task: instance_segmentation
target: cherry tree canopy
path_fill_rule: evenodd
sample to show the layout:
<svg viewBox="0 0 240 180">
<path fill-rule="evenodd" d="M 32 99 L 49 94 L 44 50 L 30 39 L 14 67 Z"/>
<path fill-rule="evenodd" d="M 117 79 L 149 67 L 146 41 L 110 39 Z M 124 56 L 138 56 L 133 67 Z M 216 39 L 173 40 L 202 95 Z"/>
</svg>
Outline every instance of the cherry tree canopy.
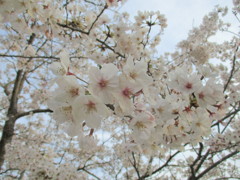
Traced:
<svg viewBox="0 0 240 180">
<path fill-rule="evenodd" d="M 240 128 L 240 71 L 239 32 L 230 32 L 231 25 L 222 19 L 229 12 L 239 24 L 240 0 L 233 0 L 233 10 L 226 7 L 217 7 L 204 17 L 201 24 L 190 31 L 187 38 L 178 43 L 175 52 L 159 55 L 158 47 L 167 24 L 165 16 L 158 11 L 139 12 L 133 19 L 128 13 L 120 13 L 117 9 L 123 5 L 126 0 L 4 0 L 0 0 L 0 36 L 1 113 L 2 135 L 0 143 L 0 177 L 6 179 L 143 179 L 228 179 L 240 177 L 239 166 Z M 219 43 L 210 40 L 223 30 L 232 35 L 230 40 Z"/>
</svg>

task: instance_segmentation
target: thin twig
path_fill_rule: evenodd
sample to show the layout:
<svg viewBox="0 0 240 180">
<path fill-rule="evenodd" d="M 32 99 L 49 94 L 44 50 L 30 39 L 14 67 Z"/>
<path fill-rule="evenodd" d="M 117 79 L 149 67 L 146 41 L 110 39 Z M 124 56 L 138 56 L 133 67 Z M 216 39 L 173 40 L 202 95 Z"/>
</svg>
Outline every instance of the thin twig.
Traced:
<svg viewBox="0 0 240 180">
<path fill-rule="evenodd" d="M 47 112 L 51 113 L 54 112 L 50 109 L 34 109 L 36 110 L 32 110 L 27 112 L 18 113 L 16 116 L 16 118 L 20 118 L 28 115 L 39 113 L 46 113 Z"/>
<path fill-rule="evenodd" d="M 224 161 L 237 154 L 238 152 L 239 154 L 239 151 L 235 151 L 231 153 L 219 160 L 207 168 L 196 177 L 196 180 L 201 178 L 211 170 L 217 166 Z"/>
<path fill-rule="evenodd" d="M 236 59 L 236 55 L 239 47 L 237 47 L 235 51 L 235 53 L 233 59 L 232 67 L 229 78 L 228 79 L 226 84 L 225 84 L 223 92 L 225 92 L 233 76 L 235 69 Z"/>
<path fill-rule="evenodd" d="M 60 58 L 52 56 L 31 56 L 17 55 L 2 54 L 0 54 L 0 57 L 4 57 L 15 58 L 29 58 L 36 59 L 34 58 L 42 59 L 40 58 L 49 59 L 53 59 L 60 60 Z"/>
</svg>

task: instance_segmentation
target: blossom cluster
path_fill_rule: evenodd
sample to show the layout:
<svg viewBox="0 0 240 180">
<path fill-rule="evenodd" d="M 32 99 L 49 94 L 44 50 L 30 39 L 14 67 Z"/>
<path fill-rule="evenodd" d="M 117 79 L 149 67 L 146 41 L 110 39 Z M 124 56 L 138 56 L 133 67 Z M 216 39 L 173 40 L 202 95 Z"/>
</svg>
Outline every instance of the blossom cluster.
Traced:
<svg viewBox="0 0 240 180">
<path fill-rule="evenodd" d="M 65 42 L 71 41 L 69 51 L 58 49 L 56 53 L 60 60 L 51 64 L 51 68 L 56 77 L 55 81 L 56 87 L 48 101 L 48 105 L 53 111 L 53 116 L 58 124 L 63 124 L 64 129 L 70 136 L 81 135 L 83 127 L 87 126 L 91 129 L 100 129 L 103 121 L 114 119 L 122 119 L 121 123 L 127 126 L 130 132 L 127 141 L 133 149 L 137 146 L 143 151 L 147 152 L 146 148 L 155 148 L 163 145 L 180 149 L 186 143 L 196 143 L 202 141 L 202 138 L 210 135 L 212 122 L 216 122 L 224 113 L 235 96 L 228 94 L 231 98 L 225 99 L 224 94 L 226 77 L 218 77 L 219 70 L 209 63 L 209 59 L 216 55 L 218 46 L 207 40 L 225 25 L 220 21 L 219 14 L 225 15 L 227 10 L 219 8 L 205 17 L 201 26 L 190 32 L 188 39 L 179 43 L 179 51 L 172 55 L 173 60 L 168 60 L 167 57 L 157 59 L 152 56 L 155 52 L 160 40 L 159 36 L 167 25 L 164 16 L 158 12 L 138 12 L 133 23 L 129 21 L 128 14 L 115 15 L 115 23 L 110 23 L 111 18 L 102 12 L 106 9 L 115 7 L 125 2 L 117 0 L 108 0 L 99 2 L 99 7 L 103 8 L 94 13 L 85 9 L 98 7 L 95 3 L 93 7 L 80 2 L 66 4 L 65 6 L 58 8 L 59 4 L 55 4 L 50 1 L 36 0 L 26 1 L 22 0 L 16 1 L 8 1 L 2 0 L 1 15 L 2 22 L 11 21 L 12 28 L 18 28 L 18 32 L 24 30 L 17 27 L 23 23 L 29 35 L 27 48 L 20 47 L 20 44 L 15 44 L 10 49 L 14 52 L 24 49 L 23 54 L 31 57 L 38 52 L 32 45 L 31 38 L 39 37 L 43 31 L 45 36 L 49 41 L 58 38 Z M 18 62 L 17 67 L 23 69 L 30 69 L 35 66 L 24 59 Z M 76 50 L 76 54 L 85 59 L 83 62 L 73 61 L 70 56 Z M 238 84 L 231 84 L 231 90 L 238 94 L 237 88 Z M 158 32 L 154 34 L 151 30 L 156 27 Z M 13 19 L 8 19 L 9 14 L 15 15 Z M 77 39 L 81 39 L 84 44 L 79 44 Z M 66 5 L 69 11 L 66 15 Z M 82 17 L 76 12 L 82 12 Z M 234 1 L 237 8 L 238 2 Z"/>
<path fill-rule="evenodd" d="M 60 61 L 52 63 L 51 67 L 52 71 L 57 77 L 55 81 L 57 85 L 50 98 L 48 105 L 54 111 L 53 116 L 57 123 L 62 124 L 66 132 L 71 136 L 80 135 L 84 126 L 93 129 L 101 129 L 102 121 L 113 119 L 122 119 L 121 123 L 129 128 L 127 143 L 134 149 L 139 149 L 143 152 L 152 152 L 151 148 L 163 146 L 178 148 L 182 148 L 184 144 L 201 142 L 203 138 L 210 135 L 212 122 L 217 121 L 225 112 L 229 104 L 224 97 L 224 88 L 218 75 L 209 61 L 215 51 L 216 45 L 211 42 L 202 40 L 215 34 L 223 25 L 219 18 L 219 14 L 225 14 L 225 10 L 220 8 L 205 17 L 203 24 L 199 29 L 195 29 L 191 32 L 188 40 L 179 43 L 180 52 L 174 53 L 173 57 L 180 56 L 173 64 L 166 66 L 166 60 L 160 59 L 152 59 L 151 54 L 160 40 L 158 35 L 151 39 L 150 29 L 156 25 L 160 25 L 160 33 L 166 26 L 166 19 L 158 12 L 139 12 L 134 23 L 130 24 L 126 15 L 115 24 L 108 25 L 109 19 L 106 15 L 96 20 L 100 28 L 93 28 L 89 36 L 85 36 L 84 31 L 80 33 L 86 38 L 89 49 L 83 49 L 86 57 L 85 64 L 80 66 L 71 61 L 70 53 L 63 49 L 59 54 Z M 106 24 L 108 29 L 103 31 L 106 40 L 102 42 L 102 37 L 98 34 Z M 99 45 L 95 45 L 95 40 L 101 43 L 99 52 Z M 93 23 L 95 15 L 88 21 Z M 198 40 L 202 41 L 200 46 Z M 82 24 L 77 26 L 81 28 Z"/>
<path fill-rule="evenodd" d="M 200 73 L 186 66 L 178 67 L 167 74 L 167 80 L 162 84 L 156 81 L 149 67 L 149 62 L 135 59 L 130 56 L 118 66 L 111 63 L 105 63 L 100 66 L 93 65 L 89 69 L 87 80 L 78 79 L 77 75 L 70 72 L 69 64 L 68 55 L 63 52 L 60 57 L 61 61 L 52 64 L 52 70 L 57 76 L 56 81 L 57 87 L 52 96 L 49 102 L 49 106 L 54 112 L 53 116 L 59 124 L 65 124 L 66 131 L 69 135 L 74 136 L 81 133 L 82 126 L 86 125 L 90 128 L 98 130 L 101 126 L 101 122 L 108 118 L 121 117 L 131 131 L 129 138 L 129 143 L 142 147 L 139 149 L 144 149 L 148 143 L 147 147 L 151 147 L 163 145 L 179 148 L 186 143 L 196 143 L 202 141 L 202 136 L 208 136 L 211 132 L 211 125 L 219 113 L 224 113 L 224 106 L 223 87 L 219 84 L 215 82 L 214 77 L 207 77 Z M 161 85 L 162 90 L 159 91 Z"/>
<path fill-rule="evenodd" d="M 239 119 L 235 119 L 233 120 L 235 121 L 231 122 L 231 126 L 230 130 L 229 127 L 224 134 L 222 133 L 217 133 L 213 136 L 215 137 L 210 138 L 207 142 L 211 148 L 212 151 L 215 152 L 220 151 L 223 149 L 232 149 L 239 150 L 240 146 L 240 134 L 239 123 Z M 224 123 L 223 126 L 226 127 L 229 125 L 226 123 Z"/>
<path fill-rule="evenodd" d="M 240 71 L 239 34 L 229 31 L 229 25 L 222 20 L 228 12 L 227 8 L 217 7 L 203 18 L 202 24 L 192 29 L 186 39 L 178 43 L 176 51 L 159 56 L 158 47 L 167 24 L 163 13 L 150 11 L 138 12 L 132 20 L 128 13 L 115 12 L 127 0 L 101 0 L 97 1 L 85 0 L 0 0 L 0 29 L 5 33 L 0 38 L 0 52 L 2 66 L 0 70 L 1 104 L 1 128 L 3 127 L 1 143 L 5 144 L 0 150 L 1 177 L 40 179 L 88 179 L 92 177 L 97 179 L 100 168 L 105 179 L 144 179 L 155 175 L 164 179 L 178 179 L 182 175 L 191 179 L 199 178 L 203 172 L 207 179 L 218 176 L 225 177 L 218 169 L 209 173 L 205 172 L 225 158 L 224 154 L 230 152 L 232 157 L 239 152 L 240 140 L 239 118 L 240 106 Z M 222 43 L 212 41 L 222 31 L 230 32 L 233 37 Z M 238 18 L 240 0 L 233 0 L 233 15 Z M 175 158 L 175 155 L 183 155 L 187 158 Z"/>
</svg>

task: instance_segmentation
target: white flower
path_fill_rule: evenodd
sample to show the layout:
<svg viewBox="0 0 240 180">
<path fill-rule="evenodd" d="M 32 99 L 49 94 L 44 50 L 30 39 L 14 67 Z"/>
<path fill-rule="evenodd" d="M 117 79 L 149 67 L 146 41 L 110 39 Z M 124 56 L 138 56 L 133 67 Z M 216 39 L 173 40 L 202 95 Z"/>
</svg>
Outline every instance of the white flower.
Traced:
<svg viewBox="0 0 240 180">
<path fill-rule="evenodd" d="M 72 106 L 70 105 L 62 105 L 57 107 L 56 107 L 52 110 L 54 111 L 53 116 L 57 123 L 61 124 L 65 122 L 69 122 L 67 121 L 73 122 L 74 120 L 72 114 Z"/>
<path fill-rule="evenodd" d="M 81 122 L 85 121 L 87 125 L 88 126 L 92 128 L 96 128 L 100 126 L 101 122 L 102 119 L 107 118 L 110 114 L 108 108 L 97 98 L 91 95 L 82 95 L 80 96 L 74 100 L 73 105 L 73 116 L 76 122 L 77 121 L 81 121 Z"/>
<path fill-rule="evenodd" d="M 97 150 L 97 140 L 92 136 L 84 136 L 82 133 L 79 137 L 78 135 L 79 147 L 81 150 L 82 151 L 85 153 L 90 153 L 88 154 L 92 153 Z"/>
<path fill-rule="evenodd" d="M 72 113 L 72 106 L 70 105 L 64 105 L 60 104 L 59 106 L 55 106 L 52 110 L 53 110 L 53 118 L 56 120 L 57 124 L 61 124 L 63 128 L 63 129 L 68 135 L 73 137 L 74 136 L 79 135 L 80 131 L 81 133 L 82 122 L 74 119 Z"/>
<path fill-rule="evenodd" d="M 207 47 L 203 46 L 199 46 L 195 47 L 190 53 L 190 57 L 191 55 L 192 57 L 197 64 L 203 64 L 207 62 L 209 58 L 209 54 L 208 50 L 209 51 Z"/>
<path fill-rule="evenodd" d="M 132 114 L 134 109 L 133 103 L 131 98 L 137 91 L 136 87 L 131 84 L 127 80 L 124 76 L 120 76 L 119 85 L 118 90 L 115 92 L 114 93 L 115 100 L 118 105 L 119 105 L 121 109 L 123 114 L 128 115 Z"/>
<path fill-rule="evenodd" d="M 161 125 L 163 125 L 168 120 L 174 118 L 173 109 L 173 107 L 170 102 L 166 101 L 168 100 L 158 98 L 158 100 L 157 100 L 155 105 L 153 106 L 152 107 L 152 112 L 153 110 L 155 117 L 156 115 L 156 121 Z"/>
<path fill-rule="evenodd" d="M 102 53 L 98 52 L 93 52 L 89 57 L 90 59 L 94 61 L 98 64 L 104 64 L 106 56 L 105 58 L 104 56 L 103 58 Z"/>
<path fill-rule="evenodd" d="M 142 89 L 145 87 L 149 86 L 152 82 L 152 78 L 151 77 L 147 75 L 147 63 L 143 61 L 137 61 L 136 60 L 135 65 L 132 57 L 129 57 L 124 67 L 123 68 L 123 73 L 132 85 L 133 84 L 137 89 L 138 87 L 138 91 Z"/>
<path fill-rule="evenodd" d="M 63 127 L 63 129 L 68 135 L 72 137 L 77 136 L 79 136 L 81 134 L 82 130 L 82 123 L 78 121 L 74 121 L 70 122 L 64 123 L 62 129 Z"/>
<path fill-rule="evenodd" d="M 196 91 L 195 94 L 197 101 L 198 105 L 202 107 L 206 107 L 210 105 L 213 105 L 220 101 L 223 101 L 224 99 L 223 92 L 223 88 L 222 86 L 215 83 L 214 80 L 215 79 L 209 79 L 204 87 L 201 88 Z"/>
<path fill-rule="evenodd" d="M 208 136 L 211 132 L 211 118 L 210 120 L 208 112 L 205 109 L 201 108 L 197 108 L 195 113 L 192 116 L 192 131 L 194 131 L 197 135 L 202 136 Z"/>
<path fill-rule="evenodd" d="M 62 78 L 58 78 L 56 81 L 56 82 L 58 85 L 59 86 L 56 92 L 54 92 L 54 95 L 53 100 L 56 101 L 64 103 L 70 103 L 79 95 L 84 93 L 84 88 L 78 83 L 76 78 L 73 76 L 63 76 Z"/>
<path fill-rule="evenodd" d="M 99 97 L 105 103 L 113 103 L 113 98 L 112 94 L 115 90 L 116 91 L 118 84 L 118 74 L 117 76 L 118 71 L 117 67 L 115 65 L 111 64 L 104 64 L 102 67 L 102 69 L 99 69 L 95 67 L 93 67 L 90 69 L 89 76 L 90 81 L 89 90 L 92 94 Z"/>
<path fill-rule="evenodd" d="M 194 92 L 199 89 L 202 85 L 200 79 L 200 77 L 198 75 L 194 74 L 190 76 L 181 77 L 181 75 L 178 80 L 179 84 L 179 90 L 184 93 L 190 94 Z"/>
<path fill-rule="evenodd" d="M 182 67 L 177 69 L 169 75 L 169 80 L 170 78 L 169 84 L 168 82 L 169 87 L 175 90 L 184 94 L 190 94 L 194 92 L 200 88 L 202 87 L 202 82 L 201 84 L 200 76 L 196 74 L 192 74 L 190 75 L 186 67 Z"/>
<path fill-rule="evenodd" d="M 65 51 L 63 51 L 59 54 L 60 58 L 60 62 L 55 62 L 51 64 L 50 68 L 54 74 L 58 76 L 61 75 L 66 75 L 68 71 L 68 69 L 70 62 L 68 53 Z"/>
<path fill-rule="evenodd" d="M 143 112 L 138 112 L 135 117 L 131 120 L 129 125 L 132 130 L 133 128 L 133 132 L 132 136 L 135 141 L 139 143 L 144 142 L 144 140 L 148 139 L 150 136 L 152 130 L 155 125 L 155 118 L 150 112 L 146 111 L 141 111 Z"/>
</svg>

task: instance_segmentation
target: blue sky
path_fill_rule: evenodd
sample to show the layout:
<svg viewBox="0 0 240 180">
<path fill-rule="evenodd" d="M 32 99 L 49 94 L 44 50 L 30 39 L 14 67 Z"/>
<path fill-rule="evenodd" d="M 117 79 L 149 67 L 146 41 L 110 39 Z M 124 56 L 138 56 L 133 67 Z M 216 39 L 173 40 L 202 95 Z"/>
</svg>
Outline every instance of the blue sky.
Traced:
<svg viewBox="0 0 240 180">
<path fill-rule="evenodd" d="M 119 10 L 123 12 L 125 11 L 129 13 L 131 17 L 137 14 L 137 11 L 149 11 L 153 10 L 154 11 L 158 10 L 167 17 L 167 22 L 168 26 L 165 31 L 161 39 L 162 39 L 161 43 L 159 47 L 160 54 L 167 51 L 174 51 L 176 44 L 181 40 L 187 37 L 188 31 L 200 24 L 203 17 L 205 15 L 213 9 L 218 3 L 222 7 L 227 6 L 231 8 L 232 6 L 232 0 L 128 0 Z M 230 14 L 227 18 L 228 21 L 232 21 L 234 18 L 232 14 L 230 8 L 229 10 Z M 231 34 L 222 34 L 219 38 L 227 38 Z"/>
</svg>

